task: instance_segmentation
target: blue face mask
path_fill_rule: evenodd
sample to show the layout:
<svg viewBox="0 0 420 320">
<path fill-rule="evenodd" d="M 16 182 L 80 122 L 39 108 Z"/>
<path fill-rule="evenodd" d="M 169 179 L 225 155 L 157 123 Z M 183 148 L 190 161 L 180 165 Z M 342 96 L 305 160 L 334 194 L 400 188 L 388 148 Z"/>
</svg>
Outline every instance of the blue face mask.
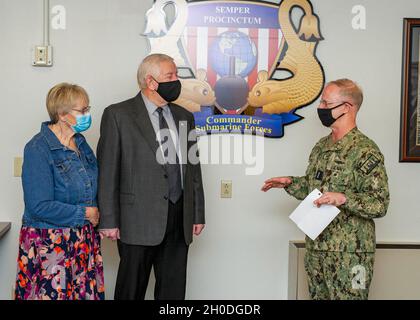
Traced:
<svg viewBox="0 0 420 320">
<path fill-rule="evenodd" d="M 71 126 L 71 127 L 75 133 L 80 133 L 85 131 L 89 129 L 91 125 L 92 121 L 91 114 L 89 113 L 82 115 L 77 115 L 76 118 L 76 124 Z"/>
</svg>

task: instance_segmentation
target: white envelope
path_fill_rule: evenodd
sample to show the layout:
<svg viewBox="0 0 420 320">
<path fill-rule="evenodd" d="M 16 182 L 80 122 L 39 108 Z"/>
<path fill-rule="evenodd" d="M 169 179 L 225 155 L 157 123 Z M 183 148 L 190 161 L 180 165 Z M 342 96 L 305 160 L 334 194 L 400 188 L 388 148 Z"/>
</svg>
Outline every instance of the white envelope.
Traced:
<svg viewBox="0 0 420 320">
<path fill-rule="evenodd" d="M 289 217 L 307 236 L 313 240 L 315 240 L 323 231 L 334 219 L 341 211 L 336 207 L 331 205 L 323 205 L 319 208 L 312 203 L 323 195 L 318 189 L 316 189 L 310 193 L 292 213 Z"/>
</svg>

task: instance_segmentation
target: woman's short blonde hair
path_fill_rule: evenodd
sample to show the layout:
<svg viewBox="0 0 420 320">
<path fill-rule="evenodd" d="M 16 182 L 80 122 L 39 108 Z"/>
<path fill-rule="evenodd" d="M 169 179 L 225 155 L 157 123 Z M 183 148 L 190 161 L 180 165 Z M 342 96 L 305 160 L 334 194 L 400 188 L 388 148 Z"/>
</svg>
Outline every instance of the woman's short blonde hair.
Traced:
<svg viewBox="0 0 420 320">
<path fill-rule="evenodd" d="M 74 107 L 77 101 L 80 100 L 84 101 L 88 106 L 89 102 L 89 98 L 87 93 L 85 89 L 75 84 L 64 83 L 60 83 L 55 86 L 49 90 L 46 101 L 47 110 L 49 114 L 52 124 L 57 123 L 59 119 L 59 115 L 65 114 L 71 111 Z"/>
</svg>

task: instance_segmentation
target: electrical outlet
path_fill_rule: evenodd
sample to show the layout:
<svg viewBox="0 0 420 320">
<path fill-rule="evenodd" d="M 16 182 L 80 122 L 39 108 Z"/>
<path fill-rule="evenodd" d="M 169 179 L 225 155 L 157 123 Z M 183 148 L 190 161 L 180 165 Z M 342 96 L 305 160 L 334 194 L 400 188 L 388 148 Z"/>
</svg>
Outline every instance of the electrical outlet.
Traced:
<svg viewBox="0 0 420 320">
<path fill-rule="evenodd" d="M 50 46 L 36 46 L 33 50 L 33 63 L 32 61 L 33 66 L 44 66 L 44 67 L 48 66 L 52 66 L 52 47 Z"/>
<path fill-rule="evenodd" d="M 21 157 L 15 157 L 14 160 L 14 177 L 21 177 L 22 173 L 23 158 Z"/>
<path fill-rule="evenodd" d="M 229 181 L 226 180 L 221 182 L 221 198 L 232 198 L 232 181 L 229 180 Z"/>
</svg>

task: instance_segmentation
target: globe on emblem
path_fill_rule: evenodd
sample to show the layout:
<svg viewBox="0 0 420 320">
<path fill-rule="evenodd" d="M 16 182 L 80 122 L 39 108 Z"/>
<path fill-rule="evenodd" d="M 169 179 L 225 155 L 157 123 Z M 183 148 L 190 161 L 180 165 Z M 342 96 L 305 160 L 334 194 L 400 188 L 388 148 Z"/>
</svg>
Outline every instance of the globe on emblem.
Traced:
<svg viewBox="0 0 420 320">
<path fill-rule="evenodd" d="M 255 45 L 247 35 L 241 32 L 230 32 L 229 31 L 221 34 L 214 42 L 211 46 L 209 51 L 211 67 L 222 78 L 217 81 L 215 85 L 216 105 L 221 112 L 229 114 L 238 114 L 246 108 L 247 104 L 247 98 L 249 90 L 248 85 L 244 78 L 254 69 L 257 61 L 257 55 Z"/>
<path fill-rule="evenodd" d="M 219 35 L 211 45 L 209 51 L 210 63 L 213 70 L 221 77 L 229 75 L 230 67 L 230 58 L 231 56 L 235 57 L 235 74 L 243 78 L 249 75 L 256 65 L 257 61 L 257 50 L 254 43 L 245 33 L 237 31 L 228 31 Z"/>
</svg>

